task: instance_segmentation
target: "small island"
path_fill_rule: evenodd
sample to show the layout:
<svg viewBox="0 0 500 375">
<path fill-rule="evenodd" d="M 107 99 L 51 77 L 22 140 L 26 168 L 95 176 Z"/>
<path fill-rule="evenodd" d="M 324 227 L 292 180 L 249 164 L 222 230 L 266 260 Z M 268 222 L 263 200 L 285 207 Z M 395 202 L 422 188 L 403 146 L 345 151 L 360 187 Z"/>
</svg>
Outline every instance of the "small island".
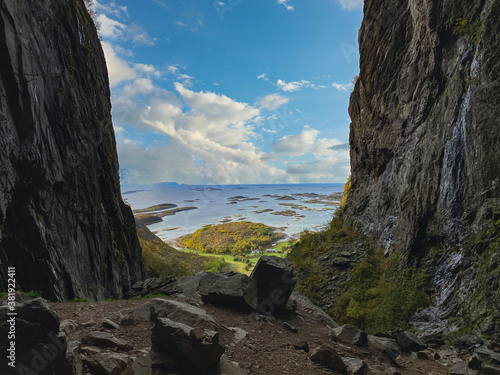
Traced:
<svg viewBox="0 0 500 375">
<path fill-rule="evenodd" d="M 255 223 L 247 221 L 239 221 L 215 225 L 209 225 L 198 230 L 194 233 L 180 237 L 177 241 L 184 247 L 204 253 L 242 255 L 250 254 L 253 250 L 263 250 L 280 240 L 285 238 L 285 235 L 276 228 L 270 227 L 260 223 Z"/>
</svg>

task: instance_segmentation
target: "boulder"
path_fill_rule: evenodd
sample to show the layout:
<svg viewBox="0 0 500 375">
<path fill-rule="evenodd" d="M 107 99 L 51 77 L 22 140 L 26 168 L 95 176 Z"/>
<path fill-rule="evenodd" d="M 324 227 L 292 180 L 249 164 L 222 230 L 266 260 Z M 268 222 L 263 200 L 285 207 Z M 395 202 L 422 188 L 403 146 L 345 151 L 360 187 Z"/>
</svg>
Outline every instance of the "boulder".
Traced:
<svg viewBox="0 0 500 375">
<path fill-rule="evenodd" d="M 152 375 L 152 363 L 151 358 L 149 353 L 140 356 L 131 358 L 130 362 L 125 370 L 121 375 Z"/>
<path fill-rule="evenodd" d="M 389 357 L 389 359 L 394 360 L 398 358 L 401 352 L 401 349 L 395 340 L 388 338 L 373 336 L 368 334 L 367 343 L 368 347 L 372 349 L 377 350 L 381 352 L 383 356 Z"/>
<path fill-rule="evenodd" d="M 60 326 L 60 330 L 64 332 L 68 335 L 76 331 L 78 326 L 77 322 L 73 320 L 68 319 L 66 320 L 61 321 Z"/>
<path fill-rule="evenodd" d="M 110 353 L 100 353 L 87 357 L 86 356 L 83 360 L 84 365 L 92 375 L 119 375 L 123 373 L 127 366 L 129 360 L 129 356 L 119 353 Z"/>
<path fill-rule="evenodd" d="M 347 367 L 340 356 L 337 353 L 334 347 L 328 344 L 324 344 L 319 347 L 313 350 L 310 357 L 313 362 L 320 364 L 332 370 L 340 372 L 347 372 Z"/>
<path fill-rule="evenodd" d="M 355 326 L 350 324 L 346 324 L 332 330 L 334 337 L 339 340 L 353 345 L 363 346 L 367 344 L 367 334 Z"/>
<path fill-rule="evenodd" d="M 93 331 L 88 334 L 82 338 L 82 343 L 87 345 L 94 346 L 100 348 L 116 348 L 117 350 L 128 351 L 132 349 L 132 346 L 123 340 L 116 338 L 112 334 L 108 332 L 97 331 Z"/>
<path fill-rule="evenodd" d="M 416 352 L 424 350 L 428 347 L 419 337 L 412 333 L 408 331 L 402 331 L 397 336 L 397 342 L 403 351 L 408 352 Z"/>
<path fill-rule="evenodd" d="M 8 355 L 0 355 L 0 366 L 2 374 L 36 373 L 40 375 L 51 375 L 56 371 L 60 371 L 65 359 L 67 347 L 66 337 L 64 333 L 59 334 L 60 319 L 42 299 L 34 299 L 18 305 L 15 310 L 17 316 L 9 316 L 10 311 L 8 306 L 0 306 L 0 351 Z M 15 320 L 15 334 L 16 338 L 14 348 L 11 344 L 11 340 L 7 339 Z M 11 350 L 15 350 L 15 369 L 7 364 L 12 361 L 9 357 Z"/>
<path fill-rule="evenodd" d="M 257 298 L 257 284 L 255 280 L 245 275 L 231 272 L 232 273 L 224 273 L 220 274 L 210 273 L 205 274 L 200 280 L 199 294 L 200 294 L 203 302 L 221 306 L 232 309 L 243 310 L 256 310 L 258 301 Z"/>
<path fill-rule="evenodd" d="M 459 337 L 455 342 L 456 347 L 465 349 L 476 348 L 480 347 L 484 343 L 482 339 L 474 335 L 466 335 Z"/>
<path fill-rule="evenodd" d="M 273 256 L 262 256 L 258 261 L 250 277 L 256 281 L 258 290 L 258 309 L 260 313 L 267 315 L 272 315 L 276 313 L 282 313 L 287 311 L 285 307 L 294 288 L 297 280 L 291 263 L 285 259 Z"/>
<path fill-rule="evenodd" d="M 483 365 L 483 366 L 480 372 L 480 375 L 500 375 L 500 368 L 489 365 Z"/>
<path fill-rule="evenodd" d="M 307 353 L 309 352 L 309 345 L 306 340 L 301 340 L 301 341 L 293 345 L 293 348 L 297 350 L 302 350 Z"/>
<path fill-rule="evenodd" d="M 315 305 L 305 296 L 297 291 L 293 291 L 291 295 L 291 299 L 295 300 L 301 307 L 305 311 L 309 312 L 324 324 L 329 327 L 334 328 L 339 327 L 339 324 L 334 321 L 326 312 L 319 307 Z"/>
<path fill-rule="evenodd" d="M 81 351 L 81 343 L 78 341 L 70 341 L 67 345 L 67 349 L 66 353 L 65 360 L 62 366 L 63 371 L 62 374 L 67 375 L 81 375 L 82 373 L 83 367 Z"/>
<path fill-rule="evenodd" d="M 238 363 L 230 361 L 225 355 L 222 355 L 221 360 L 219 366 L 219 371 L 221 371 L 216 374 L 225 375 L 245 375 L 248 373 L 247 372 L 238 366 Z"/>
<path fill-rule="evenodd" d="M 366 363 L 362 360 L 356 358 L 344 357 L 342 359 L 349 371 L 352 375 L 366 375 L 368 372 L 368 367 Z"/>
<path fill-rule="evenodd" d="M 105 319 L 102 324 L 102 326 L 104 329 L 108 329 L 115 330 L 119 328 L 119 325 L 108 319 Z"/>
<path fill-rule="evenodd" d="M 486 346 L 482 346 L 476 349 L 475 348 L 475 353 L 480 357 L 482 361 L 485 361 L 497 366 L 500 366 L 500 353 L 498 353 L 490 349 L 489 350 Z"/>
<path fill-rule="evenodd" d="M 449 375 L 464 375 L 468 374 L 469 370 L 468 369 L 468 365 L 466 361 L 460 361 L 456 363 L 449 369 Z"/>
<path fill-rule="evenodd" d="M 205 373 L 219 364 L 220 358 L 226 349 L 219 344 L 219 336 L 217 332 L 200 328 L 194 328 L 182 323 L 175 322 L 167 318 L 157 318 L 152 331 L 152 345 L 151 352 L 152 366 L 167 372 L 175 372 L 185 375 L 196 375 Z"/>
<path fill-rule="evenodd" d="M 297 328 L 293 326 L 286 322 L 283 322 L 282 327 L 287 331 L 291 333 L 297 333 L 299 332 Z"/>
<path fill-rule="evenodd" d="M 150 294 L 157 295 L 164 295 L 168 296 L 181 292 L 181 288 L 178 283 L 178 279 L 173 276 L 169 276 L 162 278 L 150 278 L 143 281 L 139 281 L 135 283 L 132 287 L 124 296 L 126 299 L 143 297 Z"/>
</svg>

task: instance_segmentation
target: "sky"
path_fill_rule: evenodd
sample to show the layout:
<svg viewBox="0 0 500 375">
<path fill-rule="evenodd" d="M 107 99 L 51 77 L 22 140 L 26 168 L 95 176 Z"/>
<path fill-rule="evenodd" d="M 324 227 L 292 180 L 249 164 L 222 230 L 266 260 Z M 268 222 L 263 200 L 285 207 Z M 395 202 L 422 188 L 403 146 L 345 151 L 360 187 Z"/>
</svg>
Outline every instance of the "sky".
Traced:
<svg viewBox="0 0 500 375">
<path fill-rule="evenodd" d="M 147 184 L 165 182 L 198 184 L 344 183 L 350 174 L 348 138 L 350 121 L 347 110 L 353 79 L 359 72 L 357 37 L 362 18 L 362 0 L 98 0 L 94 2 L 102 44 L 108 67 L 112 98 L 112 112 L 123 184 Z"/>
</svg>

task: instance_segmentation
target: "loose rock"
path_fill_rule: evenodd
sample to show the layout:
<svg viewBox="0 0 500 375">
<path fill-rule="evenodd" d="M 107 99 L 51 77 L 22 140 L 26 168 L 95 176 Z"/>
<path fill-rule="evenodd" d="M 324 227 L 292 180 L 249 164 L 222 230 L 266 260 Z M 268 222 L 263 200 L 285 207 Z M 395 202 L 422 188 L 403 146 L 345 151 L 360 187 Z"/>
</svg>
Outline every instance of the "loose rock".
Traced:
<svg viewBox="0 0 500 375">
<path fill-rule="evenodd" d="M 347 372 L 347 367 L 340 356 L 337 353 L 334 347 L 327 344 L 323 344 L 312 352 L 310 357 L 312 361 L 322 365 L 326 367 L 335 371 L 343 372 Z"/>
</svg>

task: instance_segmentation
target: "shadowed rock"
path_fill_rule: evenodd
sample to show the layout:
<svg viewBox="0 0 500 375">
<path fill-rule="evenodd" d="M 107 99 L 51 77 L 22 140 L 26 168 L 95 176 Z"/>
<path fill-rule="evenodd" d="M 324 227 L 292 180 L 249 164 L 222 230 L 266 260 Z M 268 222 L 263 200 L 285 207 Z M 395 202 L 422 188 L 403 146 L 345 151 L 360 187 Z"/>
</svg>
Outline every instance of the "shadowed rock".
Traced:
<svg viewBox="0 0 500 375">
<path fill-rule="evenodd" d="M 286 312 L 285 308 L 291 294 L 296 284 L 296 279 L 292 264 L 285 259 L 273 256 L 262 256 L 258 261 L 250 277 L 256 281 L 258 290 L 258 309 L 261 314 L 270 315 Z"/>
<path fill-rule="evenodd" d="M 257 307 L 257 284 L 255 280 L 245 275 L 237 273 L 232 273 L 214 274 L 208 273 L 200 279 L 199 293 L 204 303 L 211 303 L 233 309 L 246 310 L 255 310 Z"/>
</svg>

